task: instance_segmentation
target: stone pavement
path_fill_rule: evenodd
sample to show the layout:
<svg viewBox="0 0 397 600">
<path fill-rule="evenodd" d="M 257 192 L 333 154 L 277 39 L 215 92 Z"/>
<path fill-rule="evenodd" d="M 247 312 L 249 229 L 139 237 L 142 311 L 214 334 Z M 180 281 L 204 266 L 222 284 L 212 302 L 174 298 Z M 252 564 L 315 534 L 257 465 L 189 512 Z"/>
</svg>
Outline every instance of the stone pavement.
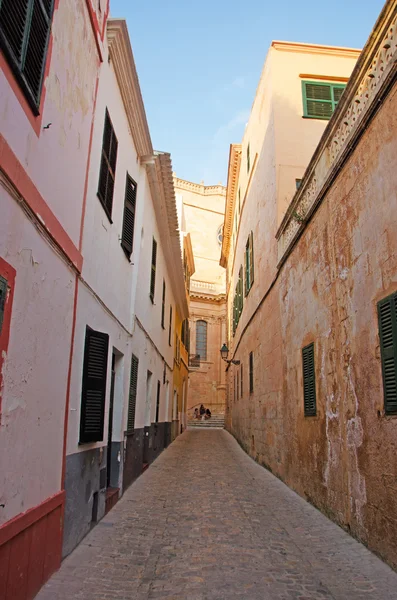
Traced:
<svg viewBox="0 0 397 600">
<path fill-rule="evenodd" d="M 378 600 L 397 599 L 397 574 L 360 544 L 246 455 L 231 436 L 223 430 L 192 430 L 181 435 L 130 488 L 112 511 L 100 522 L 67 559 L 38 596 L 36 600 L 153 600 L 213 600 L 243 598 L 251 600 L 299 599 Z"/>
</svg>

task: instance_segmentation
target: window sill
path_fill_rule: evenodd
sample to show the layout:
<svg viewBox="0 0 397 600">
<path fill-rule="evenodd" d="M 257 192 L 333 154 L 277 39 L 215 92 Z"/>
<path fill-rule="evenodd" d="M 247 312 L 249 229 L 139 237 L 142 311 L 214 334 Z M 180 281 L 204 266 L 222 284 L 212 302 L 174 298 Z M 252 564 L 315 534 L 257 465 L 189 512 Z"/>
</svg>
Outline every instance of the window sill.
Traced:
<svg viewBox="0 0 397 600">
<path fill-rule="evenodd" d="M 109 214 L 109 212 L 100 195 L 98 191 L 97 196 L 104 211 L 110 223 L 113 224 L 112 217 L 111 219 L 111 214 Z"/>
<path fill-rule="evenodd" d="M 303 115 L 302 117 L 303 119 L 318 120 L 328 121 L 332 118 L 330 117 L 321 117 L 315 116 Z"/>
</svg>

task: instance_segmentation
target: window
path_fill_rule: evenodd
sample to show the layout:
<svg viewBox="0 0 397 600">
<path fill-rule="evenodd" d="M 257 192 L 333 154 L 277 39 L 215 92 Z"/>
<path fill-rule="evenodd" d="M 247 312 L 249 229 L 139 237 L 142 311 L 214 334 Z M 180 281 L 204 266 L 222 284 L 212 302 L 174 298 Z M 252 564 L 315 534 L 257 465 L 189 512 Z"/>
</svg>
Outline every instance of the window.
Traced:
<svg viewBox="0 0 397 600">
<path fill-rule="evenodd" d="M 218 228 L 217 233 L 217 239 L 219 246 L 222 246 L 223 238 L 223 225 L 222 225 Z"/>
<path fill-rule="evenodd" d="M 302 179 L 295 179 L 296 189 L 297 191 L 301 186 Z"/>
<path fill-rule="evenodd" d="M 248 142 L 247 151 L 247 173 L 249 173 L 250 169 L 250 145 Z"/>
<path fill-rule="evenodd" d="M 161 323 L 162 328 L 165 329 L 165 308 L 166 288 L 166 284 L 164 280 L 163 279 L 163 284 L 162 303 Z"/>
<path fill-rule="evenodd" d="M 242 399 L 243 396 L 243 364 L 241 364 L 240 369 L 240 380 L 241 388 L 240 393 Z"/>
<path fill-rule="evenodd" d="M 7 280 L 1 276 L 0 277 L 0 334 L 1 336 L 3 322 L 4 318 L 7 293 Z"/>
<path fill-rule="evenodd" d="M 182 332 L 181 334 L 182 342 L 188 352 L 190 351 L 190 336 L 189 323 L 188 319 L 185 319 L 182 323 Z"/>
<path fill-rule="evenodd" d="M 254 360 L 253 353 L 252 351 L 249 355 L 249 388 L 250 394 L 253 393 L 254 389 Z"/>
<path fill-rule="evenodd" d="M 132 253 L 133 247 L 135 213 L 137 189 L 137 185 L 127 172 L 124 206 L 123 226 L 122 230 L 121 245 L 127 257 L 130 258 Z"/>
<path fill-rule="evenodd" d="M 136 356 L 132 355 L 131 360 L 130 382 L 129 391 L 128 406 L 127 429 L 128 432 L 134 432 L 135 417 L 136 405 L 137 392 L 138 370 L 139 361 Z"/>
<path fill-rule="evenodd" d="M 172 343 L 172 307 L 170 304 L 170 308 L 169 325 L 169 339 L 168 341 L 170 347 Z"/>
<path fill-rule="evenodd" d="M 314 348 L 314 344 L 312 342 L 311 344 L 302 349 L 303 376 L 304 398 L 304 416 L 316 416 L 316 400 L 315 377 Z"/>
<path fill-rule="evenodd" d="M 156 271 L 157 249 L 157 243 L 155 239 L 153 237 L 152 248 L 151 268 L 150 287 L 150 298 L 152 302 L 154 304 L 155 286 Z"/>
<path fill-rule="evenodd" d="M 158 423 L 159 421 L 160 402 L 160 395 L 161 385 L 160 381 L 158 381 L 157 386 L 157 390 L 156 409 L 156 413 L 155 422 Z"/>
<path fill-rule="evenodd" d="M 241 265 L 239 272 L 239 276 L 235 291 L 233 310 L 233 334 L 235 333 L 243 308 L 243 268 Z"/>
<path fill-rule="evenodd" d="M 0 0 L 0 45 L 29 104 L 35 115 L 39 115 L 39 109 L 48 48 L 53 10 L 53 0 Z"/>
<path fill-rule="evenodd" d="M 109 219 L 111 222 L 115 177 L 117 157 L 118 143 L 108 111 L 106 109 L 104 128 L 102 147 L 102 153 L 98 189 L 97 194 Z"/>
<path fill-rule="evenodd" d="M 176 335 L 175 354 L 175 360 L 178 365 L 180 365 L 180 339 L 178 335 Z"/>
<path fill-rule="evenodd" d="M 302 81 L 303 93 L 303 97 L 304 117 L 322 119 L 330 119 L 337 105 L 346 86 L 345 84 L 322 83 L 316 82 Z"/>
<path fill-rule="evenodd" d="M 80 426 L 80 444 L 85 443 L 103 441 L 103 435 L 106 389 L 107 371 L 109 337 L 107 334 L 93 330 L 87 326 L 86 331 L 83 370 Z"/>
<path fill-rule="evenodd" d="M 196 355 L 200 355 L 200 360 L 207 360 L 207 322 L 202 320 L 196 321 Z"/>
<path fill-rule="evenodd" d="M 389 296 L 378 303 L 378 313 L 380 340 L 383 381 L 384 391 L 384 405 L 386 414 L 397 414 L 397 291 L 393 295 Z"/>
<path fill-rule="evenodd" d="M 245 295 L 247 296 L 253 284 L 254 280 L 254 261 L 253 238 L 253 232 L 251 232 L 249 236 L 246 244 L 245 255 Z"/>
</svg>

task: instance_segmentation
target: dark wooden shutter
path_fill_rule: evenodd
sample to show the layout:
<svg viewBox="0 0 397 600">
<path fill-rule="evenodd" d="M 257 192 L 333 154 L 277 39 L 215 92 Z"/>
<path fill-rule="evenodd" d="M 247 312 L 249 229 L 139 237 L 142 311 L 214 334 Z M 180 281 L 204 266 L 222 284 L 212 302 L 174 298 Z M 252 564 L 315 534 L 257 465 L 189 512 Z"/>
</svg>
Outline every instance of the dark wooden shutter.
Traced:
<svg viewBox="0 0 397 600">
<path fill-rule="evenodd" d="M 118 144 L 110 118 L 108 111 L 106 109 L 102 148 L 102 153 L 100 169 L 100 173 L 98 187 L 98 196 L 102 204 L 109 219 L 111 220 L 115 177 L 117 160 Z"/>
<path fill-rule="evenodd" d="M 303 374 L 304 400 L 304 416 L 316 416 L 316 398 L 315 375 L 314 346 L 313 343 L 303 348 L 302 352 Z"/>
<path fill-rule="evenodd" d="M 160 395 L 161 385 L 160 381 L 158 381 L 157 386 L 157 390 L 156 409 L 156 418 L 155 420 L 157 424 L 159 421 L 160 402 Z"/>
<path fill-rule="evenodd" d="M 170 309 L 169 324 L 169 339 L 168 341 L 170 347 L 172 344 L 172 340 L 171 336 L 172 332 L 172 305 L 170 305 Z"/>
<path fill-rule="evenodd" d="M 161 324 L 162 327 L 164 330 L 165 326 L 165 308 L 166 288 L 166 284 L 164 280 L 163 279 L 163 284 L 162 303 Z"/>
<path fill-rule="evenodd" d="M 384 404 L 386 414 L 397 414 L 397 293 L 384 299 L 378 303 L 378 312 L 381 354 L 384 391 Z"/>
<path fill-rule="evenodd" d="M 49 40 L 53 7 L 53 0 L 0 0 L 0 44 L 24 92 L 26 97 L 34 112 L 37 116 L 40 102 L 47 53 Z"/>
<path fill-rule="evenodd" d="M 86 332 L 84 357 L 82 389 L 80 430 L 80 443 L 94 442 L 103 440 L 104 415 L 105 409 L 108 351 L 109 337 L 107 334 L 93 330 L 87 327 Z"/>
<path fill-rule="evenodd" d="M 138 372 L 139 361 L 136 356 L 132 355 L 131 358 L 130 384 L 129 389 L 128 410 L 127 425 L 127 432 L 134 432 L 135 419 L 136 405 L 137 392 Z"/>
<path fill-rule="evenodd" d="M 254 366 L 253 361 L 253 353 L 252 351 L 249 355 L 249 379 L 250 393 L 253 393 L 254 389 L 254 375 L 253 370 Z"/>
<path fill-rule="evenodd" d="M 123 224 L 121 240 L 121 245 L 128 258 L 130 258 L 132 253 L 133 246 L 135 215 L 137 189 L 137 185 L 133 179 L 127 174 L 126 181 L 124 208 Z"/>
<path fill-rule="evenodd" d="M 7 295 L 7 280 L 1 276 L 0 277 L 0 336 L 1 334 L 4 317 L 5 311 L 5 306 Z"/>
<path fill-rule="evenodd" d="M 150 297 L 152 302 L 154 302 L 155 288 L 156 269 L 157 251 L 157 243 L 155 239 L 153 239 L 152 248 L 151 270 L 150 287 Z"/>
</svg>

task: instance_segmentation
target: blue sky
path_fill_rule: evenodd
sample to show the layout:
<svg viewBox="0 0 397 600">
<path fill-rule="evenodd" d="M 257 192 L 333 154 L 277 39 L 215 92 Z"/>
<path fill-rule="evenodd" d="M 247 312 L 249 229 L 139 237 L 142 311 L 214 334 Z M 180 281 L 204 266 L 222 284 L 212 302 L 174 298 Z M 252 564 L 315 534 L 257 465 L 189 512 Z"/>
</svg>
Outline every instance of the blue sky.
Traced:
<svg viewBox="0 0 397 600">
<path fill-rule="evenodd" d="M 188 0 L 155 0 L 149 1 L 111 0 L 111 14 L 115 17 L 125 17 L 127 21 L 154 147 L 158 150 L 171 152 L 174 170 L 179 177 L 197 182 L 204 180 L 207 185 L 226 182 L 229 143 L 240 143 L 265 57 L 272 39 L 346 46 L 360 48 L 364 45 L 383 6 L 385 0 L 337 0 L 321 3 L 316 0 L 252 0 L 248 2 L 233 0 L 202 0 L 198 3 Z"/>
</svg>

